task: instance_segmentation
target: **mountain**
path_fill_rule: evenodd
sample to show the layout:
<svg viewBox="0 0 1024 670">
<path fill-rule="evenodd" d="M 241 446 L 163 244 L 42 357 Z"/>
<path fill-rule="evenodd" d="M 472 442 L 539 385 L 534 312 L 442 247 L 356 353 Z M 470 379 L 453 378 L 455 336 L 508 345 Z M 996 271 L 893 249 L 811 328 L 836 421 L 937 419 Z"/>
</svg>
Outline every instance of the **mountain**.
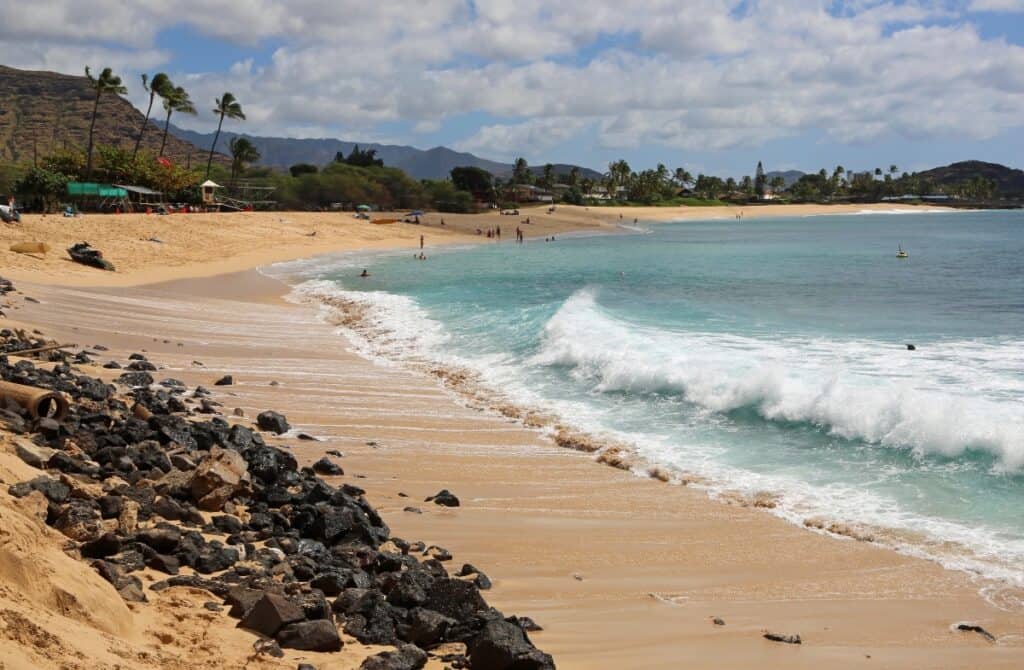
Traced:
<svg viewBox="0 0 1024 670">
<path fill-rule="evenodd" d="M 88 132 L 95 96 L 94 89 L 87 78 L 43 71 L 29 71 L 0 66 L 0 162 L 31 162 L 36 151 L 40 156 L 64 146 L 86 148 L 88 141 Z M 95 131 L 95 143 L 132 148 L 145 116 L 128 101 L 116 96 L 104 95 L 100 102 Z M 202 161 L 204 150 L 169 134 L 164 154 L 174 162 L 186 162 L 191 153 L 193 162 Z M 155 154 L 159 149 L 162 131 L 151 124 L 144 136 L 142 146 Z M 162 108 L 157 100 L 153 111 L 162 113 Z"/>
<path fill-rule="evenodd" d="M 513 165 L 484 159 L 469 153 L 459 152 L 441 146 L 426 150 L 419 149 L 411 146 L 346 141 L 332 138 L 306 139 L 256 136 L 223 130 L 220 141 L 225 147 L 232 137 L 243 136 L 255 145 L 262 157 L 258 164 L 284 169 L 298 163 L 309 163 L 322 166 L 333 160 L 338 152 L 348 155 L 357 144 L 363 150 L 375 150 L 377 157 L 384 161 L 385 165 L 400 168 L 415 179 L 442 179 L 448 176 L 452 168 L 468 166 L 481 168 L 499 177 L 507 177 L 513 173 Z M 173 123 L 170 133 L 199 146 L 209 146 L 213 138 L 213 133 L 201 133 L 176 127 Z M 580 168 L 581 177 L 597 178 L 601 174 L 587 168 Z M 567 174 L 573 166 L 560 164 L 555 166 L 556 174 Z M 536 174 L 542 173 L 543 168 L 535 165 L 531 170 Z"/>
<path fill-rule="evenodd" d="M 769 183 L 774 178 L 778 176 L 782 177 L 785 183 L 785 188 L 788 188 L 806 174 L 805 173 L 797 170 L 790 170 L 786 171 L 774 171 L 766 172 L 765 176 Z"/>
<path fill-rule="evenodd" d="M 947 166 L 930 169 L 914 174 L 920 179 L 929 181 L 937 185 L 950 185 L 961 184 L 979 176 L 996 183 L 997 194 L 1004 196 L 1017 196 L 1024 195 L 1024 171 L 997 164 L 974 160 L 953 163 Z"/>
</svg>

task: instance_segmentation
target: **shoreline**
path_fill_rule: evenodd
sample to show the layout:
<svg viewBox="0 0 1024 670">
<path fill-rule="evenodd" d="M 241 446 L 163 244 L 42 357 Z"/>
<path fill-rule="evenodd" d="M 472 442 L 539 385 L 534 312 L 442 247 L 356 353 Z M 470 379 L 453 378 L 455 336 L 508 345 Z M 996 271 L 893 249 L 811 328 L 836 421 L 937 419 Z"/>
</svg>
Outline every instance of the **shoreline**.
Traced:
<svg viewBox="0 0 1024 670">
<path fill-rule="evenodd" d="M 211 277 L 238 272 L 274 263 L 358 250 L 417 249 L 422 234 L 427 249 L 461 244 L 512 243 L 514 227 L 520 226 L 528 239 L 554 235 L 631 232 L 631 217 L 644 224 L 732 219 L 738 207 L 589 207 L 560 205 L 553 214 L 544 207 L 522 208 L 520 216 L 503 216 L 494 211 L 468 215 L 429 213 L 421 217 L 422 225 L 407 224 L 375 225 L 354 218 L 351 213 L 289 212 L 264 212 L 167 215 L 88 215 L 78 218 L 64 218 L 58 215 L 26 215 L 20 224 L 0 224 L 0 265 L 5 276 L 13 280 L 47 284 L 101 287 L 127 287 L 161 283 L 177 279 Z M 958 211 L 942 207 L 886 204 L 880 205 L 761 205 L 744 211 L 744 219 L 854 214 L 864 211 Z M 90 243 L 118 268 L 113 274 L 72 263 L 63 249 L 82 240 Z M 41 256 L 15 253 L 9 250 L 11 244 L 30 241 L 45 242 L 52 250 Z M 492 241 L 474 231 L 504 226 L 506 238 Z M 383 211 L 374 216 L 391 216 Z"/>
<path fill-rule="evenodd" d="M 282 283 L 287 289 L 284 302 L 316 309 L 324 322 L 337 329 L 349 348 L 373 364 L 391 365 L 437 381 L 461 406 L 518 422 L 525 429 L 539 431 L 544 439 L 604 466 L 624 471 L 638 478 L 649 478 L 673 486 L 688 486 L 703 493 L 710 503 L 756 508 L 799 529 L 842 541 L 862 542 L 928 562 L 975 581 L 983 598 L 987 592 L 1010 591 L 1024 611 L 1024 581 L 1013 566 L 984 559 L 983 553 L 965 541 L 954 540 L 911 529 L 836 516 L 823 509 L 800 509 L 786 504 L 788 493 L 784 488 L 744 488 L 727 477 L 658 462 L 642 454 L 634 437 L 592 430 L 556 410 L 543 409 L 534 402 L 516 400 L 483 379 L 483 372 L 469 363 L 439 360 L 420 350 L 407 354 L 393 350 L 394 332 L 384 325 L 391 309 L 359 297 L 359 288 L 327 281 L 330 286 L 303 291 L 305 283 L 322 281 L 294 276 L 287 269 L 276 273 L 261 267 L 260 275 Z"/>
<path fill-rule="evenodd" d="M 217 399 L 251 410 L 280 406 L 300 427 L 328 441 L 289 444 L 304 464 L 334 446 L 345 453 L 342 463 L 399 534 L 442 544 L 462 560 L 485 565 L 496 586 L 488 598 L 501 608 L 534 617 L 546 630 L 533 636 L 539 647 L 553 654 L 560 668 L 638 667 L 676 667 L 679 653 L 691 654 L 696 666 L 743 667 L 762 661 L 791 667 L 854 666 L 869 655 L 892 667 L 919 667 L 940 662 L 951 667 L 1013 667 L 1023 615 L 998 611 L 978 597 L 976 584 L 964 576 L 885 548 L 808 532 L 756 509 L 710 501 L 703 492 L 633 476 L 553 445 L 508 420 L 457 406 L 432 380 L 374 365 L 349 352 L 343 341 L 309 309 L 280 303 L 241 277 L 236 281 L 202 280 L 196 283 L 127 290 L 25 287 L 45 304 L 25 306 L 32 323 L 44 322 L 49 332 L 91 337 L 114 328 L 123 350 L 146 345 L 167 361 L 174 376 L 208 384 L 221 373 L 235 373 L 241 380 Z M 402 513 L 402 508 L 445 486 L 465 500 L 460 510 Z M 961 620 L 977 621 L 1001 637 L 997 646 L 948 629 Z M 802 633 L 806 644 L 795 650 L 760 639 L 761 628 Z M 183 350 L 151 339 L 158 335 L 184 342 Z M 241 324 L 259 321 L 265 332 L 247 334 Z M 720 615 L 728 624 L 720 630 L 708 621 Z M 197 355 L 206 363 L 201 370 L 188 364 Z M 87 314 L 78 313 L 84 299 L 90 306 Z M 123 313 L 132 304 L 138 319 Z"/>
</svg>

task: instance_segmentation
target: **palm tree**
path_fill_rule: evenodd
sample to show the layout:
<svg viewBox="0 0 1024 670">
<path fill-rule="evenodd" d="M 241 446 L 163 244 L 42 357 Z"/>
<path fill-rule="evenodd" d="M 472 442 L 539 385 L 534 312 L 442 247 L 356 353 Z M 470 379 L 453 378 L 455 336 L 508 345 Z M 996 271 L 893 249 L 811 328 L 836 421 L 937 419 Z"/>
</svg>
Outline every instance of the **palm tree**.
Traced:
<svg viewBox="0 0 1024 670">
<path fill-rule="evenodd" d="M 189 114 L 196 115 L 197 111 L 187 92 L 181 87 L 168 87 L 163 96 L 163 106 L 167 113 L 164 128 L 159 155 L 163 155 L 169 128 L 171 115 L 175 111 Z"/>
<path fill-rule="evenodd" d="M 531 180 L 531 175 L 528 164 L 525 158 L 520 157 L 515 160 L 513 175 L 513 184 L 529 184 Z"/>
<path fill-rule="evenodd" d="M 231 173 L 231 182 L 234 183 L 235 177 L 245 169 L 246 164 L 258 161 L 261 157 L 260 153 L 254 145 L 247 139 L 243 137 L 236 137 L 231 139 L 229 144 L 232 156 Z"/>
<path fill-rule="evenodd" d="M 632 170 L 626 160 L 620 159 L 609 164 L 609 169 L 608 174 L 609 180 L 609 193 L 613 200 L 617 198 L 620 187 L 626 187 L 632 174 Z"/>
<path fill-rule="evenodd" d="M 570 186 L 574 187 L 578 185 L 580 176 L 580 170 L 578 166 L 573 166 L 570 170 L 568 180 Z"/>
<path fill-rule="evenodd" d="M 154 101 L 157 96 L 164 98 L 167 91 L 174 88 L 169 78 L 166 74 L 161 72 L 154 75 L 151 84 L 146 74 L 141 75 L 143 87 L 149 94 L 149 102 L 145 116 L 144 122 L 140 129 L 133 152 L 133 161 L 137 155 L 144 132 L 148 124 Z"/>
<path fill-rule="evenodd" d="M 218 126 L 210 152 L 206 172 L 206 179 L 209 179 L 209 175 L 215 150 L 223 122 L 225 117 L 233 119 L 245 120 L 245 116 L 240 104 L 230 92 L 225 92 L 222 97 L 215 100 L 216 106 L 212 112 L 219 115 L 219 119 Z"/>
<path fill-rule="evenodd" d="M 554 164 L 548 163 L 543 168 L 543 182 L 544 188 L 550 190 L 553 186 L 555 182 Z"/>
<path fill-rule="evenodd" d="M 94 142 L 94 130 L 101 96 L 105 93 L 109 93 L 117 95 L 123 95 L 127 93 L 127 89 L 122 84 L 120 77 L 114 75 L 111 68 L 104 68 L 98 78 L 93 77 L 87 65 L 84 70 L 86 76 L 95 88 L 96 93 L 93 112 L 89 130 L 87 154 L 87 163 L 85 177 L 87 181 L 91 177 Z"/>
<path fill-rule="evenodd" d="M 685 188 L 687 184 L 693 183 L 693 179 L 692 174 L 688 172 L 685 168 L 679 167 L 674 171 L 674 179 L 680 187 Z"/>
<path fill-rule="evenodd" d="M 898 166 L 894 164 L 893 164 L 889 166 L 889 172 L 894 178 L 898 171 Z"/>
</svg>

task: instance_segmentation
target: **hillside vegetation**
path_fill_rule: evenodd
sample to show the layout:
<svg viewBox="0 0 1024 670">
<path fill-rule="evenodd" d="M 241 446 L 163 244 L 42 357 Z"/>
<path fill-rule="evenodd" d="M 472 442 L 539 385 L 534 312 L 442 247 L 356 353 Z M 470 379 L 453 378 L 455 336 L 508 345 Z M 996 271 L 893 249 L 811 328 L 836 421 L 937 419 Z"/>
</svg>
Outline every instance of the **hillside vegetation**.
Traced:
<svg viewBox="0 0 1024 670">
<path fill-rule="evenodd" d="M 36 156 L 41 157 L 66 148 L 87 146 L 88 131 L 96 92 L 87 78 L 42 71 L 27 71 L 0 65 L 0 163 L 31 163 Z M 130 102 L 118 96 L 112 95 L 100 98 L 94 141 L 98 144 L 129 149 L 133 147 L 144 117 Z M 190 154 L 193 165 L 202 162 L 210 147 L 198 147 L 169 134 L 164 155 L 176 163 L 188 164 Z M 151 122 L 142 140 L 142 147 L 153 155 L 159 150 L 162 131 Z M 229 159 L 220 155 L 220 162 L 227 163 Z"/>
</svg>

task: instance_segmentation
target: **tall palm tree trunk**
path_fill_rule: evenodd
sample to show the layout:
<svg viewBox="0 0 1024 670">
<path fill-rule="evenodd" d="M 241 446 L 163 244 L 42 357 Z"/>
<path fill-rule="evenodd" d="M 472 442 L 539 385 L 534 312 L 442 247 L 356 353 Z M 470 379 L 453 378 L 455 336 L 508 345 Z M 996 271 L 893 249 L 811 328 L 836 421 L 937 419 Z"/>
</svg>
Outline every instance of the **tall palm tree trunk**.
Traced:
<svg viewBox="0 0 1024 670">
<path fill-rule="evenodd" d="M 214 153 L 218 140 L 225 114 L 221 113 L 217 129 L 213 143 L 211 147 L 210 153 L 206 170 L 206 178 L 208 181 Z"/>
<path fill-rule="evenodd" d="M 169 123 L 173 109 L 168 109 L 164 128 L 162 138 L 159 154 L 159 156 L 163 156 L 169 127 Z"/>
<path fill-rule="evenodd" d="M 151 93 L 150 99 L 144 121 L 138 135 L 134 148 L 132 158 L 135 159 L 139 150 L 142 138 L 145 130 L 148 124 L 152 108 L 154 102 L 155 94 Z"/>
<path fill-rule="evenodd" d="M 93 160 L 94 136 L 94 129 L 97 117 L 99 104 L 101 93 L 98 88 L 96 95 L 92 117 L 89 130 L 87 154 L 86 180 L 90 179 L 92 170 Z"/>
</svg>

